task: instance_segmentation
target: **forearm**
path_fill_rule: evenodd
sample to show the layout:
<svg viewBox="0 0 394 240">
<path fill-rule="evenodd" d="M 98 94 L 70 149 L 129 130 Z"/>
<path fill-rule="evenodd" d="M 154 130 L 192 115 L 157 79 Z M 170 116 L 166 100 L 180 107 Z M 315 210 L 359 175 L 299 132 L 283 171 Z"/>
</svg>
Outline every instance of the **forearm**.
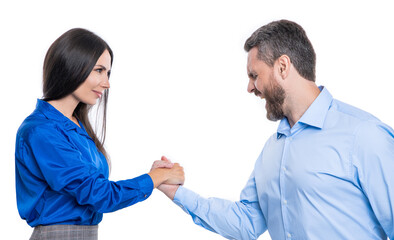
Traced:
<svg viewBox="0 0 394 240">
<path fill-rule="evenodd" d="M 98 177 L 97 178 L 93 175 L 85 179 L 82 183 L 77 186 L 69 185 L 62 190 L 75 197 L 76 201 L 81 205 L 89 205 L 96 211 L 102 213 L 112 212 L 129 206 L 146 199 L 151 195 L 153 188 L 153 184 L 148 175 L 144 174 L 132 179 L 117 181 L 116 182 L 106 179 Z"/>
<path fill-rule="evenodd" d="M 215 232 L 229 239 L 255 239 L 266 230 L 266 224 L 259 206 L 257 202 L 234 202 L 223 199 L 213 198 L 203 198 L 197 194 L 181 186 L 177 191 L 174 198 L 174 202 L 182 208 L 186 212 L 192 216 L 194 222 L 198 225 L 203 227 L 208 230 Z"/>
<path fill-rule="evenodd" d="M 176 193 L 180 185 L 160 184 L 162 185 L 158 186 L 158 189 L 164 193 L 169 199 L 173 200 Z"/>
</svg>

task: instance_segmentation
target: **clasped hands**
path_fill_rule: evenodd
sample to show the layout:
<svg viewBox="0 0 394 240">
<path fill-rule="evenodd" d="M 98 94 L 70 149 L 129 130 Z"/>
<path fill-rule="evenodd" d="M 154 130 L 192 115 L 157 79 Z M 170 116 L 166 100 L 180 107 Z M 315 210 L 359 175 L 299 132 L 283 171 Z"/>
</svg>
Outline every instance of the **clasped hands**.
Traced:
<svg viewBox="0 0 394 240">
<path fill-rule="evenodd" d="M 148 173 L 151 177 L 155 188 L 157 188 L 161 191 L 168 197 L 173 200 L 176 192 L 179 186 L 184 184 L 185 179 L 183 167 L 182 167 L 177 163 L 172 163 L 170 160 L 163 156 L 160 160 L 155 161 L 152 166 L 151 171 Z"/>
</svg>

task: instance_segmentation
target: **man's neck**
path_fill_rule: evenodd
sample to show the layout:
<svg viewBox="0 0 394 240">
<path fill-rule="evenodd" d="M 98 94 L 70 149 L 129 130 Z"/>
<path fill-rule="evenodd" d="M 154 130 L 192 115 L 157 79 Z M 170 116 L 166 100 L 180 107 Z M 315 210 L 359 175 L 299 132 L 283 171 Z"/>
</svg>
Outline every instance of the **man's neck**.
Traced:
<svg viewBox="0 0 394 240">
<path fill-rule="evenodd" d="M 304 81 L 293 88 L 289 91 L 284 104 L 284 112 L 286 116 L 291 127 L 293 127 L 295 124 L 303 115 L 318 96 L 320 94 L 320 90 L 314 82 Z"/>
</svg>

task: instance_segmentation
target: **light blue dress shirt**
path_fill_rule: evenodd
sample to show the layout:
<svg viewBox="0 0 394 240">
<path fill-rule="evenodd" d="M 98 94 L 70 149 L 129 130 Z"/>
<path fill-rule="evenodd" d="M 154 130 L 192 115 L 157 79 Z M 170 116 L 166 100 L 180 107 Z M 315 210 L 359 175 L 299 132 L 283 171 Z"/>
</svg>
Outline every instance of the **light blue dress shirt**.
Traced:
<svg viewBox="0 0 394 240">
<path fill-rule="evenodd" d="M 107 162 L 104 156 L 97 148 L 93 140 L 89 135 L 80 121 L 78 126 L 47 102 L 38 99 L 35 111 L 24 120 L 17 132 L 15 152 L 16 187 L 17 205 L 20 216 L 27 221 L 30 226 L 63 224 L 82 225 L 95 225 L 101 222 L 104 213 L 118 210 L 147 199 L 151 195 L 154 186 L 152 180 L 147 173 L 135 178 L 115 182 L 108 179 L 109 172 Z"/>
<path fill-rule="evenodd" d="M 179 187 L 173 201 L 191 215 L 196 224 L 230 239 L 256 239 L 268 229 L 272 240 L 287 239 L 368 240 L 394 238 L 394 130 L 368 113 L 332 98 L 327 89 L 321 87 L 321 92 L 299 121 L 291 128 L 286 118 L 280 122 L 277 132 L 269 138 L 256 162 L 254 170 L 240 196 L 240 201 L 235 202 L 214 198 L 204 198 L 183 187 Z"/>
</svg>

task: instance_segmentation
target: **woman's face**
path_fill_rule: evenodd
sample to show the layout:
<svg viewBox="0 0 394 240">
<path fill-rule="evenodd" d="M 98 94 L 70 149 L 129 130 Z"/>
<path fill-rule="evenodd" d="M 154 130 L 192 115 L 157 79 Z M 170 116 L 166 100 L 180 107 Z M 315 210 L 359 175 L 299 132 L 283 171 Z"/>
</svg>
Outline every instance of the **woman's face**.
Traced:
<svg viewBox="0 0 394 240">
<path fill-rule="evenodd" d="M 77 101 L 82 102 L 89 105 L 94 105 L 97 101 L 102 95 L 105 89 L 110 88 L 109 79 L 111 68 L 111 57 L 108 51 L 109 50 L 105 50 L 98 60 L 92 71 L 88 77 L 72 94 L 72 95 Z"/>
</svg>

